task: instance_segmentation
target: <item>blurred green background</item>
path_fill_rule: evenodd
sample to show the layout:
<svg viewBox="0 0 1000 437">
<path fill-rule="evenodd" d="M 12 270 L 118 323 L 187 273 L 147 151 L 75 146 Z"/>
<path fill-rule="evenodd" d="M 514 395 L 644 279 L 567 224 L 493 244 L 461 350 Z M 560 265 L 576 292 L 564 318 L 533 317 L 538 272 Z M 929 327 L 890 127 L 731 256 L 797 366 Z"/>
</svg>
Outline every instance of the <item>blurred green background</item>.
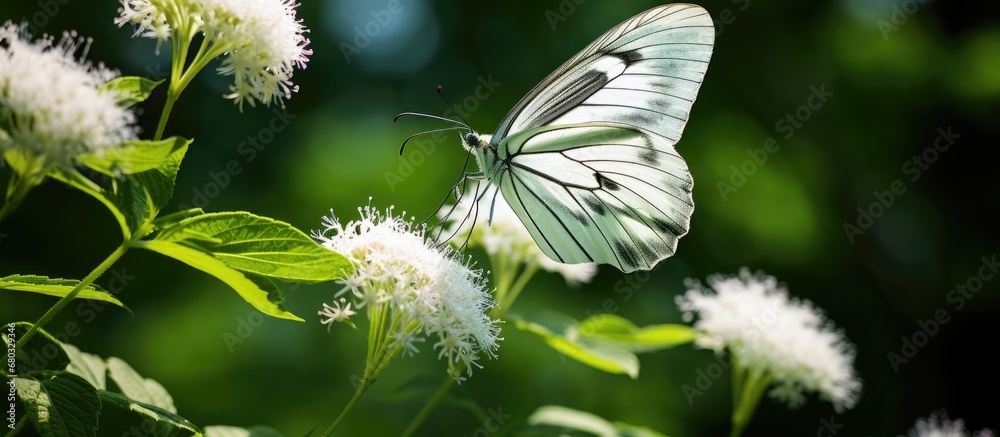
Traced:
<svg viewBox="0 0 1000 437">
<path fill-rule="evenodd" d="M 994 361 L 984 355 L 997 346 L 998 277 L 959 310 L 945 297 L 998 251 L 997 117 L 1000 103 L 1000 23 L 996 14 L 961 2 L 869 0 L 776 3 L 753 0 L 714 0 L 701 3 L 717 21 L 719 36 L 706 79 L 679 148 L 694 174 L 696 211 L 676 256 L 663 262 L 627 299 L 613 291 L 625 275 L 605 265 L 593 283 L 571 289 L 555 274 L 539 274 L 511 311 L 526 316 L 552 309 L 581 319 L 613 299 L 617 313 L 643 324 L 681 321 L 673 297 L 684 291 L 683 278 L 735 272 L 742 266 L 761 269 L 787 283 L 793 295 L 813 301 L 856 343 L 864 391 L 858 407 L 835 419 L 838 435 L 898 435 L 910 428 L 915 418 L 944 407 L 976 428 L 998 427 L 995 398 L 1000 386 Z M 238 109 L 222 96 L 231 80 L 205 71 L 181 98 L 166 132 L 196 139 L 181 170 L 173 205 L 203 206 L 208 211 L 249 210 L 313 231 L 331 208 L 349 220 L 370 198 L 377 207 L 395 206 L 421 218 L 433 212 L 466 158 L 456 137 L 397 155 L 398 146 L 409 133 L 442 126 L 430 120 L 391 121 L 399 111 L 445 112 L 433 88 L 440 84 L 480 132 L 491 132 L 509 108 L 549 72 L 610 27 L 658 3 L 650 1 L 431 2 L 406 0 L 368 42 L 354 38 L 388 3 L 379 0 L 307 1 L 299 9 L 316 53 L 294 80 L 302 89 L 287 102 L 284 119 L 266 107 Z M 97 283 L 111 289 L 117 273 L 121 299 L 136 313 L 73 304 L 47 327 L 57 333 L 72 321 L 85 327 L 71 341 L 90 353 L 120 357 L 170 390 L 182 415 L 198 424 L 269 425 L 293 436 L 330 423 L 348 399 L 365 360 L 363 336 L 341 325 L 328 334 L 315 313 L 339 286 L 285 287 L 289 308 L 308 323 L 265 320 L 221 282 L 161 256 L 135 250 Z M 513 427 L 539 406 L 556 403 L 678 436 L 727 434 L 731 391 L 728 373 L 689 404 L 681 389 L 715 361 L 711 353 L 686 347 L 642 356 L 640 379 L 605 374 L 561 357 L 537 338 L 506 327 L 499 361 L 489 362 L 432 414 L 421 435 L 474 435 L 483 423 L 462 404 L 468 401 L 512 416 L 504 427 Z M 33 192 L 15 215 L 0 226 L 0 275 L 19 273 L 82 278 L 120 242 L 113 218 L 94 200 L 50 181 Z M 118 2 L 78 0 L 28 1 L 0 3 L 0 20 L 25 20 L 40 34 L 74 29 L 94 39 L 89 57 L 128 74 L 160 78 L 169 70 L 169 53 L 154 54 L 155 44 L 113 24 Z M 427 352 L 395 362 L 350 418 L 342 435 L 394 435 L 402 429 L 444 375 L 444 365 Z M 765 400 L 745 435 L 818 435 L 834 413 L 830 404 L 814 399 L 795 412 Z M 23 293 L 1 292 L 0 321 L 35 320 L 55 300 Z M 894 370 L 888 358 L 942 307 L 951 319 L 906 363 Z M 858 224 L 858 207 L 868 209 L 898 178 L 907 188 L 863 234 L 848 238 L 844 223 Z M 913 167 L 903 165 L 933 145 L 939 128 L 962 135 L 913 181 Z M 162 90 L 142 107 L 141 123 L 150 135 L 163 102 Z M 135 423 L 125 416 L 104 415 L 101 435 L 119 435 Z M 762 166 L 744 164 L 770 137 L 781 146 Z M 814 87 L 834 93 L 807 110 Z M 733 168 L 754 168 L 745 180 L 732 180 Z M 500 84 L 476 97 L 477 86 L 491 79 Z M 259 138 L 260 149 L 250 149 L 248 137 Z M 735 191 L 720 192 L 719 183 L 729 183 Z M 359 50 L 345 57 L 343 44 Z"/>
</svg>

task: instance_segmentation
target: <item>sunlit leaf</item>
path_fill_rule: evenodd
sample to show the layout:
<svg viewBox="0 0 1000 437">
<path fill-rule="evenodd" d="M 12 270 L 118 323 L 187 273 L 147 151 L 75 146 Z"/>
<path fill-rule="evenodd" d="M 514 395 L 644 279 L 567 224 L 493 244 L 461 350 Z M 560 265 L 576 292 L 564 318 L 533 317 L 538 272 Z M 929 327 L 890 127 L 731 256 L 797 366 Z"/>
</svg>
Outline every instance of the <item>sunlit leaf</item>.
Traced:
<svg viewBox="0 0 1000 437">
<path fill-rule="evenodd" d="M 129 365 L 124 361 L 116 357 L 111 357 L 106 360 L 109 378 L 118 386 L 122 394 L 133 400 L 154 406 L 173 413 L 177 412 L 172 398 L 163 386 L 154 380 L 142 377 Z"/>
<path fill-rule="evenodd" d="M 286 223 L 246 212 L 226 212 L 199 215 L 183 220 L 155 236 L 157 240 L 176 242 L 192 245 L 212 254 L 231 268 L 242 271 L 276 279 L 307 283 L 313 283 L 341 279 L 352 271 L 351 263 L 343 256 L 320 246 L 304 233 Z"/>
<path fill-rule="evenodd" d="M 190 266 L 214 276 L 227 284 L 258 310 L 265 314 L 278 318 L 297 321 L 304 320 L 286 310 L 282 302 L 283 298 L 273 283 L 269 285 L 250 274 L 246 274 L 227 266 L 224 262 L 201 250 L 180 244 L 167 241 L 154 240 L 140 242 L 136 246 L 154 251 L 178 260 Z"/>
<path fill-rule="evenodd" d="M 617 433 L 613 425 L 604 419 L 594 414 L 555 405 L 547 405 L 539 408 L 527 418 L 527 424 L 535 426 L 544 425 L 586 432 L 601 437 L 616 437 Z"/>
<path fill-rule="evenodd" d="M 23 404 L 28 417 L 34 425 L 35 430 L 39 435 L 47 437 L 80 436 L 96 436 L 101 405 L 96 389 L 81 377 L 67 372 L 58 372 L 41 379 L 30 377 L 18 377 L 15 384 L 18 396 Z"/>
<path fill-rule="evenodd" d="M 282 434 L 271 428 L 263 426 L 255 426 L 248 428 L 216 425 L 205 427 L 204 432 L 204 437 L 282 437 Z"/>
<path fill-rule="evenodd" d="M 115 104 L 122 107 L 128 108 L 146 100 L 156 87 L 161 84 L 164 80 L 154 81 L 147 78 L 135 76 L 124 76 L 115 78 L 99 86 L 99 90 L 113 94 L 115 98 Z"/>
<path fill-rule="evenodd" d="M 104 359 L 96 355 L 83 352 L 73 345 L 66 343 L 62 343 L 61 346 L 66 353 L 70 361 L 66 369 L 69 372 L 80 376 L 86 380 L 95 388 L 103 390 L 107 388 L 106 382 L 107 366 Z"/>
<path fill-rule="evenodd" d="M 64 279 L 56 279 L 33 275 L 11 275 L 0 279 L 0 289 L 31 292 L 59 297 L 63 297 L 69 294 L 80 281 Z M 75 298 L 82 299 L 87 299 L 105 302 L 127 309 L 124 304 L 112 295 L 95 284 L 91 284 L 83 289 Z"/>
<path fill-rule="evenodd" d="M 190 143 L 187 139 L 177 137 L 173 137 L 159 141 L 143 140 L 132 140 L 127 142 L 120 147 L 105 150 L 98 154 L 86 155 L 81 158 L 81 163 L 89 168 L 111 177 L 115 177 L 126 174 L 134 174 L 157 169 L 166 163 L 173 153 Z"/>
<path fill-rule="evenodd" d="M 197 426 L 175 413 L 156 406 L 135 400 L 121 394 L 98 389 L 98 394 L 101 400 L 106 404 L 114 405 L 154 420 L 158 424 L 189 431 L 197 435 L 200 431 Z"/>
<path fill-rule="evenodd" d="M 581 337 L 574 326 L 569 326 L 562 332 L 554 332 L 540 324 L 515 319 L 515 327 L 541 336 L 547 345 L 566 356 L 596 369 L 615 374 L 625 374 L 634 379 L 638 377 L 639 369 L 639 362 L 637 357 L 629 348 L 613 342 L 596 339 Z"/>
<path fill-rule="evenodd" d="M 156 216 L 172 197 L 175 182 L 181 163 L 191 141 L 182 139 L 183 145 L 175 149 L 162 163 L 158 168 L 137 173 L 125 175 L 115 180 L 114 202 L 125 215 L 130 229 L 134 231 L 138 229 L 150 218 Z"/>
<path fill-rule="evenodd" d="M 547 405 L 539 408 L 528 417 L 527 423 L 536 429 L 546 427 L 560 429 L 559 435 L 566 435 L 565 432 L 570 431 L 580 432 L 590 435 L 601 437 L 667 437 L 649 428 L 620 422 L 610 422 L 594 414 L 556 405 Z M 551 432 L 547 435 L 556 435 Z"/>
<path fill-rule="evenodd" d="M 693 341 L 697 335 L 697 331 L 687 325 L 673 324 L 667 324 L 651 325 L 640 328 L 630 321 L 620 316 L 611 314 L 599 314 L 580 322 L 578 330 L 581 336 L 609 340 L 625 345 L 635 352 L 648 352 L 670 348 Z"/>
</svg>

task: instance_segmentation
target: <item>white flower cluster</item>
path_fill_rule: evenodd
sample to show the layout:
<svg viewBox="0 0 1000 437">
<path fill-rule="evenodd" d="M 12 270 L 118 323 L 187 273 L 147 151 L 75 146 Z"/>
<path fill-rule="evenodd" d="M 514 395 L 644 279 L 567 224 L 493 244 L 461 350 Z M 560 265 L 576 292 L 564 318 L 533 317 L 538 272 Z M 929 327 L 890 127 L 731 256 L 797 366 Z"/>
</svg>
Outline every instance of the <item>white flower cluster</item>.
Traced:
<svg viewBox="0 0 1000 437">
<path fill-rule="evenodd" d="M 83 60 L 77 61 L 75 54 L 90 43 L 68 32 L 57 43 L 52 36 L 45 36 L 34 42 L 27 38 L 23 27 L 7 22 L 0 29 L 0 128 L 0 151 L 18 149 L 35 156 L 41 156 L 50 162 L 65 162 L 77 155 L 85 153 L 98 153 L 105 149 L 118 146 L 136 135 L 135 117 L 132 112 L 117 105 L 114 94 L 99 91 L 99 86 L 116 77 L 117 73 L 100 65 L 95 66 Z"/>
<path fill-rule="evenodd" d="M 476 206 L 475 199 L 477 192 L 465 195 L 452 212 L 450 206 L 442 209 L 438 216 L 442 218 L 450 212 L 449 221 L 461 228 L 445 231 L 455 235 L 451 240 L 462 242 L 468 238 L 469 245 L 482 247 L 491 257 L 506 256 L 512 264 L 535 263 L 544 270 L 562 275 L 567 282 L 572 285 L 589 282 L 597 274 L 597 265 L 593 263 L 573 264 L 566 264 L 555 261 L 548 257 L 535 242 L 527 229 L 510 206 L 501 195 L 496 195 L 495 202 L 492 195 L 485 196 Z M 468 234 L 471 226 L 473 235 Z M 492 208 L 492 223 L 490 221 Z"/>
<path fill-rule="evenodd" d="M 964 422 L 962 419 L 951 420 L 943 413 L 936 413 L 925 419 L 918 419 L 915 424 L 914 428 L 910 430 L 909 437 L 993 437 L 995 433 L 986 429 L 974 433 L 966 429 Z"/>
<path fill-rule="evenodd" d="M 433 348 L 439 349 L 439 357 L 448 359 L 449 374 L 460 380 L 463 370 L 470 375 L 481 354 L 494 359 L 498 348 L 499 326 L 486 314 L 495 305 L 488 292 L 481 270 L 474 269 L 447 246 L 437 246 L 425 238 L 424 230 L 397 216 L 393 216 L 391 207 L 384 214 L 370 207 L 359 208 L 361 219 L 342 225 L 335 215 L 324 219 L 324 233 L 316 236 L 324 246 L 348 257 L 354 265 L 355 273 L 343 281 L 344 288 L 337 296 L 350 291 L 357 309 L 365 308 L 373 324 L 379 319 L 391 330 L 387 334 L 408 353 L 418 352 L 415 344 L 432 335 L 439 337 Z M 319 313 L 327 317 L 322 323 L 342 321 L 351 315 L 350 305 L 342 300 L 331 307 L 327 306 Z"/>
<path fill-rule="evenodd" d="M 182 37 L 190 38 L 196 32 L 203 32 L 212 52 L 227 53 L 219 70 L 221 74 L 234 74 L 234 83 L 230 86 L 231 94 L 226 95 L 242 107 L 244 101 L 254 106 L 258 101 L 268 105 L 272 102 L 280 103 L 298 89 L 291 82 L 294 68 L 304 69 L 312 51 L 306 48 L 310 41 L 303 35 L 308 31 L 296 17 L 297 4 L 292 0 L 121 0 L 123 6 L 119 11 L 120 15 L 114 22 L 120 26 L 130 22 L 136 25 L 136 36 L 155 39 L 161 43 L 171 38 L 177 38 L 176 32 L 187 32 Z"/>
<path fill-rule="evenodd" d="M 753 274 L 744 267 L 736 277 L 717 274 L 707 278 L 708 288 L 697 281 L 688 281 L 686 294 L 677 297 L 677 302 L 687 321 L 691 321 L 697 313 L 698 319 L 694 326 L 705 334 L 696 341 L 699 346 L 721 353 L 728 349 L 738 365 L 764 375 L 770 375 L 775 386 L 770 393 L 772 397 L 787 402 L 792 408 L 804 402 L 804 392 L 816 392 L 832 403 L 838 411 L 855 406 L 860 393 L 861 383 L 854 370 L 855 351 L 841 331 L 836 331 L 826 317 L 808 301 L 790 298 L 786 289 L 778 284 L 775 278 L 761 273 Z"/>
</svg>

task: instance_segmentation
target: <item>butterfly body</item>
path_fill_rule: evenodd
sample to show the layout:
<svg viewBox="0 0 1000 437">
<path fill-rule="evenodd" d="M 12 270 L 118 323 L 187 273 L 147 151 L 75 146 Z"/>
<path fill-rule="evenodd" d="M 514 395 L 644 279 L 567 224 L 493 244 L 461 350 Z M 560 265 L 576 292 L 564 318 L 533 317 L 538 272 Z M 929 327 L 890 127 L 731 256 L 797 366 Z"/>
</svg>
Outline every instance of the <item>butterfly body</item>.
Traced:
<svg viewBox="0 0 1000 437">
<path fill-rule="evenodd" d="M 674 253 L 679 238 L 687 233 L 694 207 L 691 194 L 693 179 L 684 160 L 675 150 L 706 71 L 714 44 L 715 31 L 710 15 L 698 5 L 672 4 L 650 9 L 614 27 L 553 72 L 522 99 L 501 122 L 493 135 L 481 135 L 471 130 L 462 137 L 463 146 L 474 155 L 481 171 L 465 177 L 488 181 L 510 205 L 540 247 L 551 259 L 565 263 L 593 262 L 611 264 L 626 272 L 651 269 L 656 263 Z"/>
</svg>

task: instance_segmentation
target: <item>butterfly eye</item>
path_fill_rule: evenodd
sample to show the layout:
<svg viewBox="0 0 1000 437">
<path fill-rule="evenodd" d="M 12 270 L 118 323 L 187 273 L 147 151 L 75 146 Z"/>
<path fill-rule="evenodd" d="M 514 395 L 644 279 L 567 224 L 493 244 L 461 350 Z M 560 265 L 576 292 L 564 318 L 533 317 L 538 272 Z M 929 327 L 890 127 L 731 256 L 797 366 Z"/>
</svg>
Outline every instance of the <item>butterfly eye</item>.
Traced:
<svg viewBox="0 0 1000 437">
<path fill-rule="evenodd" d="M 480 142 L 479 136 L 474 132 L 471 132 L 466 135 L 465 140 L 467 144 L 471 147 L 474 147 L 479 146 Z"/>
</svg>

